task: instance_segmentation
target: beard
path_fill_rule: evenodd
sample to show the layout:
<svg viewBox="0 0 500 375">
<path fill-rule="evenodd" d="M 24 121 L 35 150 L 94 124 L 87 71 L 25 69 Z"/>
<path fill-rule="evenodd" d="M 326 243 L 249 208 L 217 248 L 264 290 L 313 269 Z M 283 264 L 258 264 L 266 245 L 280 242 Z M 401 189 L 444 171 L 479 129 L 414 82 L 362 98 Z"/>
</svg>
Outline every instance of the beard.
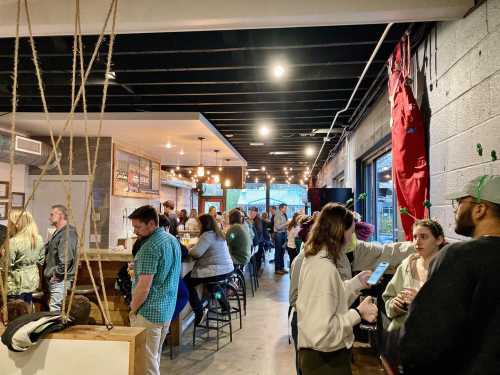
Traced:
<svg viewBox="0 0 500 375">
<path fill-rule="evenodd" d="M 472 237 L 475 229 L 475 226 L 473 222 L 471 213 L 471 209 L 469 207 L 469 209 L 456 218 L 456 223 L 455 232 L 460 235 L 462 235 L 468 237 Z"/>
</svg>

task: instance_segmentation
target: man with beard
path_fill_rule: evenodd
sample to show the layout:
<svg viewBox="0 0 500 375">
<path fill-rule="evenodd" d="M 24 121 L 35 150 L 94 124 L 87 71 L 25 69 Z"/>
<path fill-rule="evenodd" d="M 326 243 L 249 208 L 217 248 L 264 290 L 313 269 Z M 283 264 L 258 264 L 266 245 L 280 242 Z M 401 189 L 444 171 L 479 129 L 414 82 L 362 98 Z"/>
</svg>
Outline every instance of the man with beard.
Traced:
<svg viewBox="0 0 500 375">
<path fill-rule="evenodd" d="M 452 244 L 442 249 L 433 262 L 429 271 L 428 280 L 409 307 L 409 314 L 401 341 L 401 360 L 405 375 L 420 374 L 499 374 L 500 368 L 500 175 L 488 175 L 475 178 L 464 186 L 461 192 L 451 194 L 447 197 L 453 200 L 456 224 L 455 233 L 473 238 L 471 240 Z"/>
</svg>

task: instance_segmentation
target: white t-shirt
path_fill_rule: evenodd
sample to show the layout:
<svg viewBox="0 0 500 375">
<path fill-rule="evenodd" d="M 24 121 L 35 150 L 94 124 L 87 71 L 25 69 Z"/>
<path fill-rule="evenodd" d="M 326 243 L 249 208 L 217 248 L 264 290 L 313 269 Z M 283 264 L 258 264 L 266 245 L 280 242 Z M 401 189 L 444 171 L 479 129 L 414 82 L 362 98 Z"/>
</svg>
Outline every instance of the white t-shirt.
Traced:
<svg viewBox="0 0 500 375">
<path fill-rule="evenodd" d="M 292 228 L 293 229 L 287 231 L 287 239 L 288 237 L 287 243 L 287 247 L 290 248 L 294 249 L 296 248 L 295 241 L 296 237 L 297 237 L 300 230 L 300 225 L 296 225 L 296 226 Z"/>
</svg>

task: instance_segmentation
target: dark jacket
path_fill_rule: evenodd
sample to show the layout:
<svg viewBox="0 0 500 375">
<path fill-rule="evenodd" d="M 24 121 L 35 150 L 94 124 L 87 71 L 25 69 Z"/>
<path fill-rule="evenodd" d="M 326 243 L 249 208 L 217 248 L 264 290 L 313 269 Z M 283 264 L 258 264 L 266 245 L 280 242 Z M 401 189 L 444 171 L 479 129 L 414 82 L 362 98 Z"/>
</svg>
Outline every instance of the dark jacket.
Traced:
<svg viewBox="0 0 500 375">
<path fill-rule="evenodd" d="M 78 249 L 78 236 L 76 230 L 76 228 L 70 225 L 66 225 L 66 226 L 55 232 L 49 241 L 45 244 L 45 252 L 46 256 L 44 272 L 44 276 L 49 279 L 54 276 L 62 280 L 64 278 L 65 260 L 65 249 L 66 239 L 68 235 L 67 266 L 67 273 L 69 280 L 75 275 L 76 266 L 75 262 Z M 68 233 L 66 233 L 66 227 L 67 229 Z"/>
<path fill-rule="evenodd" d="M 500 237 L 482 237 L 476 240 L 452 244 L 442 249 L 433 261 L 426 284 L 422 287 L 411 305 L 401 341 L 401 359 L 405 375 L 424 374 L 484 375 L 500 373 L 500 294 L 498 290 L 500 283 Z"/>
</svg>

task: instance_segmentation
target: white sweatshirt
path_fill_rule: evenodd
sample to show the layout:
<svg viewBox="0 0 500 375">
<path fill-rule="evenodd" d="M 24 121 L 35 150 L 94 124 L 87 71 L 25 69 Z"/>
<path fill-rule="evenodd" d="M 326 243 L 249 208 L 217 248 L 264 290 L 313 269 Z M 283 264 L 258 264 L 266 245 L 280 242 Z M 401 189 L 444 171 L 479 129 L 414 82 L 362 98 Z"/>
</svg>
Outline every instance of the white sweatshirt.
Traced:
<svg viewBox="0 0 500 375">
<path fill-rule="evenodd" d="M 298 348 L 307 348 L 325 352 L 331 352 L 346 348 L 351 348 L 354 341 L 353 326 L 359 323 L 361 319 L 357 311 L 349 308 L 356 298 L 363 286 L 357 277 L 343 282 L 333 260 L 327 258 L 327 250 L 322 250 L 317 255 L 304 258 L 300 272 L 298 296 L 296 307 L 298 319 Z"/>
</svg>

